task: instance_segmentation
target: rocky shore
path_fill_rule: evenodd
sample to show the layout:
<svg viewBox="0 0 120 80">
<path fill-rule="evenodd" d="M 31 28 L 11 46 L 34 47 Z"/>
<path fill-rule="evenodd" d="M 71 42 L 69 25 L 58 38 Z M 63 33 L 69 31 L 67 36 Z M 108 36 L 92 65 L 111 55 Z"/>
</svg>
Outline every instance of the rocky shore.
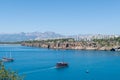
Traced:
<svg viewBox="0 0 120 80">
<path fill-rule="evenodd" d="M 102 44 L 92 41 L 29 41 L 31 42 L 27 41 L 29 42 L 22 42 L 21 46 L 22 45 L 23 46 L 38 47 L 44 48 L 59 49 L 68 49 L 83 50 L 110 50 L 114 48 L 114 47 L 118 47 L 115 45 L 110 46 L 112 45 L 109 46 L 105 45 L 100 45 Z"/>
</svg>

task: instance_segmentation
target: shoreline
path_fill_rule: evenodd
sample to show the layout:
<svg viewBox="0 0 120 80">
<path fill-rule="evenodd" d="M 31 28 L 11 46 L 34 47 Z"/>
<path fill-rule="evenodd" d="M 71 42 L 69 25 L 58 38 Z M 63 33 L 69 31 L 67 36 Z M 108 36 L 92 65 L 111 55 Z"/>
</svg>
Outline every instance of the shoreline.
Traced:
<svg viewBox="0 0 120 80">
<path fill-rule="evenodd" d="M 101 51 L 112 51 L 110 50 L 114 47 L 97 47 L 85 46 L 87 47 L 83 46 L 85 47 L 75 45 L 75 43 L 73 43 L 72 46 L 67 46 L 70 45 L 71 45 L 71 43 L 69 44 L 68 42 L 67 44 L 65 43 L 63 44 L 62 42 L 61 44 L 57 43 L 58 44 L 54 43 L 50 44 L 46 43 L 24 43 L 20 44 L 23 46 L 34 47 L 42 48 L 55 49 L 69 50 L 88 50 Z M 59 45 L 59 46 L 58 47 L 58 45 Z"/>
</svg>

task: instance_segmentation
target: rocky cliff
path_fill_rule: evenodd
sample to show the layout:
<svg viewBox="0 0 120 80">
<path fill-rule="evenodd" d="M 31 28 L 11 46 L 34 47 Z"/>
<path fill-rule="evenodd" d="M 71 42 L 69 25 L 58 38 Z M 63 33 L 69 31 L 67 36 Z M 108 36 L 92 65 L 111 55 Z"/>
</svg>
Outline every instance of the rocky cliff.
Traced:
<svg viewBox="0 0 120 80">
<path fill-rule="evenodd" d="M 60 49 L 71 49 L 86 50 L 110 50 L 114 47 L 112 46 L 103 46 L 98 43 L 91 41 L 85 42 L 87 41 L 83 42 L 85 41 L 78 41 L 80 42 L 74 41 L 61 41 L 63 42 L 57 41 L 32 41 L 34 42 L 30 41 L 32 42 L 24 42 L 20 45 L 24 46 L 39 47 L 45 48 Z"/>
</svg>

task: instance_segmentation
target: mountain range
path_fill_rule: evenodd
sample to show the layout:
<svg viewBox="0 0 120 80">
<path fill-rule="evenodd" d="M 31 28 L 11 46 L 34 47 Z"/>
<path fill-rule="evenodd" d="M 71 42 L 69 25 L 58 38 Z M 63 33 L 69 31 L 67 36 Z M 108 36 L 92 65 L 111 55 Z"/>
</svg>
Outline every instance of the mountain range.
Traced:
<svg viewBox="0 0 120 80">
<path fill-rule="evenodd" d="M 110 35 L 96 34 L 86 34 L 72 35 L 65 36 L 65 35 L 58 34 L 54 32 L 42 32 L 44 33 L 40 32 L 32 32 L 24 33 L 26 32 L 23 32 L 19 33 L 10 33 L 12 34 L 6 33 L 0 33 L 0 42 L 14 42 L 21 41 L 36 40 L 41 40 L 52 39 L 67 38 L 74 38 L 74 39 L 79 41 L 80 40 L 85 40 L 100 39 L 105 39 L 117 37 L 120 37 L 120 35 Z"/>
<path fill-rule="evenodd" d="M 0 36 L 0 42 L 11 42 L 20 41 L 33 40 L 39 40 L 48 39 L 61 38 L 65 37 L 66 36 L 62 35 L 52 32 L 43 32 L 45 33 L 37 32 L 32 32 L 26 33 L 23 32 L 19 33 L 11 33 L 13 34 L 5 33 L 1 33 Z"/>
</svg>

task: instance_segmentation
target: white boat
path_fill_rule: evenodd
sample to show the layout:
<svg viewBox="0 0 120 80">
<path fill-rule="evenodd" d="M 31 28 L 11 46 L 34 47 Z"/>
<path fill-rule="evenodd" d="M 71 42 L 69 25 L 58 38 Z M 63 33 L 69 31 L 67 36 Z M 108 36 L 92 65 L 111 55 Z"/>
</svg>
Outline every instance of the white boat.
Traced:
<svg viewBox="0 0 120 80">
<path fill-rule="evenodd" d="M 7 58 L 6 57 L 2 58 L 2 61 L 5 62 L 13 62 L 15 60 L 12 58 Z"/>
<path fill-rule="evenodd" d="M 7 54 L 5 58 L 4 56 L 2 59 L 3 62 L 13 62 L 14 60 L 11 55 L 11 51 L 10 53 L 10 57 L 7 57 Z"/>
</svg>

